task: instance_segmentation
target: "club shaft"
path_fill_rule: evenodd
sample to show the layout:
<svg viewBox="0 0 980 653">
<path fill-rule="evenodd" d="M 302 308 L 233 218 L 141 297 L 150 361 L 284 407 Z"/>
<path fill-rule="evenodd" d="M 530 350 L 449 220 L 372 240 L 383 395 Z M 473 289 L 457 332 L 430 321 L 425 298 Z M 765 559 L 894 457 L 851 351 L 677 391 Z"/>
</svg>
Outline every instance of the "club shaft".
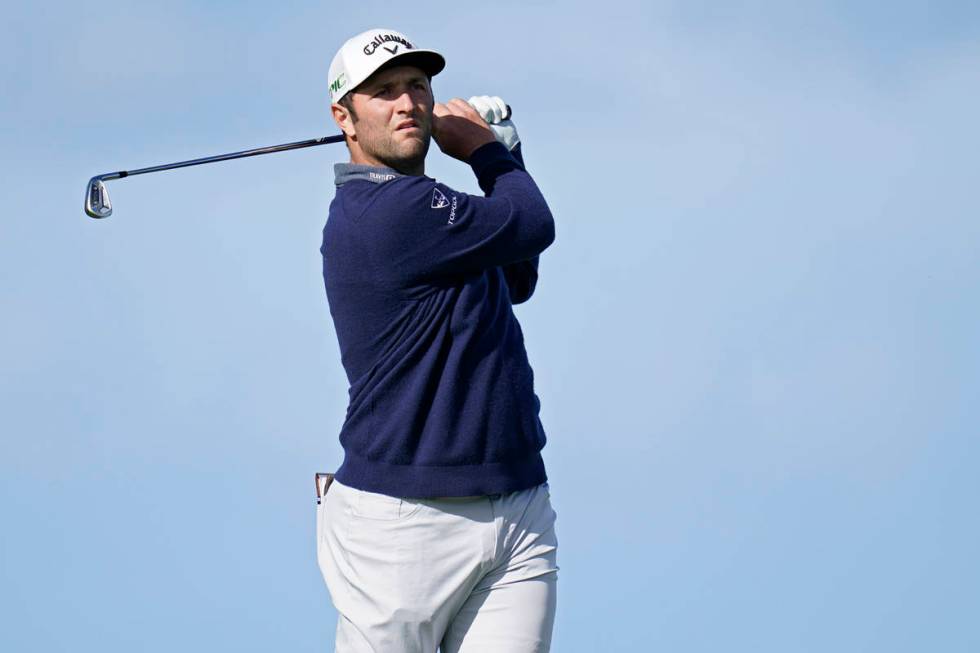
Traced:
<svg viewBox="0 0 980 653">
<path fill-rule="evenodd" d="M 149 167 L 128 171 L 121 171 L 99 175 L 99 179 L 106 180 L 118 179 L 136 175 L 187 167 L 204 164 L 248 157 L 302 148 L 332 143 L 341 142 L 345 139 L 343 134 L 278 145 L 263 147 L 237 152 L 196 159 L 185 161 Z"/>
</svg>

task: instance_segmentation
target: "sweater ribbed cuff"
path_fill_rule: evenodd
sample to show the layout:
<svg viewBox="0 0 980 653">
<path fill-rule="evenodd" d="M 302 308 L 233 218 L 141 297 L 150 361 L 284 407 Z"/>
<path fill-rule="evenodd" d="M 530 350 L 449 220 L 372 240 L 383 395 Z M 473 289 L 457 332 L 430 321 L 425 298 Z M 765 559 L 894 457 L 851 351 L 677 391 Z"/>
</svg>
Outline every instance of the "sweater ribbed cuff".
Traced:
<svg viewBox="0 0 980 653">
<path fill-rule="evenodd" d="M 482 186 L 486 176 L 495 176 L 507 171 L 515 169 L 522 169 L 520 164 L 502 143 L 495 141 L 480 146 L 473 152 L 468 162 Z"/>
</svg>

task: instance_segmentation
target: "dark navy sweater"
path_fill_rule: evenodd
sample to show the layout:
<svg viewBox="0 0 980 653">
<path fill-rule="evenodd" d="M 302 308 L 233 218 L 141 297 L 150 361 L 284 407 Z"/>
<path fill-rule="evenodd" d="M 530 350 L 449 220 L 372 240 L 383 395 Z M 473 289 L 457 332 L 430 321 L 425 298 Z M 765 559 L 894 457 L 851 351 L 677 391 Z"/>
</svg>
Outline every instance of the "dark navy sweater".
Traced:
<svg viewBox="0 0 980 653">
<path fill-rule="evenodd" d="M 546 441 L 522 333 L 511 306 L 530 299 L 537 280 L 538 255 L 554 241 L 554 222 L 546 201 L 524 168 L 518 145 L 513 154 L 497 142 L 478 147 L 469 162 L 486 197 L 464 194 L 425 176 L 406 176 L 390 168 L 349 164 L 335 165 L 337 191 L 323 233 L 323 269 L 326 292 L 350 388 L 348 409 L 340 435 L 345 457 L 335 476 L 343 483 L 364 490 L 404 497 L 468 496 L 518 491 L 547 481 L 541 451 Z"/>
</svg>

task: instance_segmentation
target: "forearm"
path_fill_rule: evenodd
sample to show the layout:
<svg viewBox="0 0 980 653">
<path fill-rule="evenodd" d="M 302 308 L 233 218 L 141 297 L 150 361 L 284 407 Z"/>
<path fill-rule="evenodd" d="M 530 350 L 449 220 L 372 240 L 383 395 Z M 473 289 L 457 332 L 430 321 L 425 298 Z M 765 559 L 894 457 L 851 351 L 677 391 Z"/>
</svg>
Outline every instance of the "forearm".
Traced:
<svg viewBox="0 0 980 653">
<path fill-rule="evenodd" d="M 540 256 L 536 254 L 533 258 L 501 267 L 507 284 L 512 304 L 521 304 L 530 299 L 534 292 L 538 278 L 538 266 Z M 519 142 L 510 152 L 525 171 L 526 169 L 522 154 L 521 144 Z"/>
<path fill-rule="evenodd" d="M 515 162 L 523 173 L 527 173 L 522 151 L 522 147 L 516 129 L 510 121 L 509 107 L 504 111 L 505 104 L 500 98 L 482 97 L 472 97 L 469 102 L 481 113 L 481 117 L 488 122 L 497 139 L 508 151 L 512 166 Z M 503 275 L 508 287 L 510 297 L 513 304 L 523 303 L 533 295 L 538 277 L 539 253 L 532 257 L 502 266 Z M 481 184 L 489 195 L 495 189 Z"/>
</svg>

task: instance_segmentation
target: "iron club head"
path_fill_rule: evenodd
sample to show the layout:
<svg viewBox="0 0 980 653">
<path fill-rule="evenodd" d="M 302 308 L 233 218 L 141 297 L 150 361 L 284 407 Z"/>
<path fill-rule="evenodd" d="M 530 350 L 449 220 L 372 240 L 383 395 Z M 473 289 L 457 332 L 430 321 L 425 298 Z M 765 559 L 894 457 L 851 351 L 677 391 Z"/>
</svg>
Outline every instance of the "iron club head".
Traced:
<svg viewBox="0 0 980 653">
<path fill-rule="evenodd" d="M 96 176 L 89 181 L 86 194 L 85 207 L 85 211 L 90 217 L 99 219 L 109 217 L 112 213 L 112 207 L 108 192 L 103 181 L 102 177 Z"/>
</svg>

